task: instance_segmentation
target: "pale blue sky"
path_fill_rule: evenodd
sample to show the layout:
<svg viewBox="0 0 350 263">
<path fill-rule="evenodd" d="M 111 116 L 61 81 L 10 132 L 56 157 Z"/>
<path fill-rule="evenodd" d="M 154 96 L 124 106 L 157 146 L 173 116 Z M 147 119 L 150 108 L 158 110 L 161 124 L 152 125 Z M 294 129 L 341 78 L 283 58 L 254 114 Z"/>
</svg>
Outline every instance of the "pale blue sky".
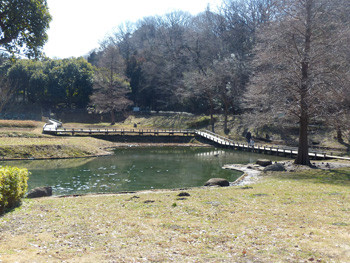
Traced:
<svg viewBox="0 0 350 263">
<path fill-rule="evenodd" d="M 48 33 L 49 39 L 44 48 L 46 55 L 50 57 L 64 58 L 73 56 L 78 57 L 86 54 L 93 49 L 98 47 L 101 40 L 109 33 L 110 33 L 122 23 L 127 21 L 134 22 L 147 16 L 160 15 L 177 10 L 187 11 L 194 14 L 204 11 L 209 3 L 211 10 L 216 10 L 217 6 L 223 1 L 219 0 L 48 0 L 48 5 L 53 18 Z"/>
</svg>

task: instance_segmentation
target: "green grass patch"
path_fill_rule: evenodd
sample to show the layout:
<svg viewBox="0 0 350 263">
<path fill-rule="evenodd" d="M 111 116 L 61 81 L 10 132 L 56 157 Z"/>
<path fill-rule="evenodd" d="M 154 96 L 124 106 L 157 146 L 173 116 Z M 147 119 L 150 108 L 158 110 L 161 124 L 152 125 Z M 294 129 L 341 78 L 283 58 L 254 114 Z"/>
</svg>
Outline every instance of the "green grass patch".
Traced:
<svg viewBox="0 0 350 263">
<path fill-rule="evenodd" d="M 287 173 L 280 176 L 281 179 L 290 180 L 304 181 L 314 183 L 330 184 L 345 185 L 349 185 L 350 187 L 350 176 L 349 169 L 347 168 L 341 168 L 343 169 L 331 170 L 324 170 L 314 169 L 301 172 Z M 340 193 L 335 192 L 333 193 L 330 193 L 330 195 L 336 195 Z"/>
</svg>

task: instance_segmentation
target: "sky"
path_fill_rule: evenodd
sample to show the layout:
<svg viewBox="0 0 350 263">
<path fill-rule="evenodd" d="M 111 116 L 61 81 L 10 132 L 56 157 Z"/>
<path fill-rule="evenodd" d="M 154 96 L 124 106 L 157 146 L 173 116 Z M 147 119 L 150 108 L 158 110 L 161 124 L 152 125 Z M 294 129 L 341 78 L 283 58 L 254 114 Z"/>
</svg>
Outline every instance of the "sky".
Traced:
<svg viewBox="0 0 350 263">
<path fill-rule="evenodd" d="M 127 22 L 135 22 L 147 16 L 163 15 L 170 12 L 180 10 L 189 12 L 194 15 L 204 11 L 209 4 L 211 10 L 215 10 L 221 4 L 222 0 L 47 0 L 52 20 L 50 24 L 50 28 L 47 33 L 49 38 L 43 50 L 48 57 L 53 58 L 58 58 L 77 57 L 86 55 L 92 50 L 99 47 L 99 42 L 103 40 L 107 35 L 112 33 L 121 24 Z"/>
</svg>

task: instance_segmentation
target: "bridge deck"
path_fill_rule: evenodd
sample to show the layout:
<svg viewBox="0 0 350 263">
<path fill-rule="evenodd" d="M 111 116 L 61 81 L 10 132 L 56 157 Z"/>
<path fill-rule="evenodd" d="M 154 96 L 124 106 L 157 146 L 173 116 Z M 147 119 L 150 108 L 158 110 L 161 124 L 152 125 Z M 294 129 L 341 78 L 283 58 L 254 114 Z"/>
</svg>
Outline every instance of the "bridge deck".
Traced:
<svg viewBox="0 0 350 263">
<path fill-rule="evenodd" d="M 280 156 L 284 156 L 292 158 L 296 156 L 298 152 L 298 148 L 288 147 L 278 147 L 268 146 L 254 145 L 235 143 L 234 141 L 227 138 L 206 130 L 207 131 L 194 131 L 197 135 L 216 143 L 221 146 L 241 150 L 267 154 Z M 325 152 L 309 151 L 309 156 L 314 159 L 335 159 L 346 160 L 350 161 L 350 157 L 345 157 L 330 155 Z"/>
<path fill-rule="evenodd" d="M 146 135 L 157 136 L 161 135 L 170 136 L 195 136 L 195 130 L 176 130 L 154 129 L 98 129 L 86 129 L 64 128 L 56 128 L 44 127 L 43 133 L 57 135 Z"/>
</svg>

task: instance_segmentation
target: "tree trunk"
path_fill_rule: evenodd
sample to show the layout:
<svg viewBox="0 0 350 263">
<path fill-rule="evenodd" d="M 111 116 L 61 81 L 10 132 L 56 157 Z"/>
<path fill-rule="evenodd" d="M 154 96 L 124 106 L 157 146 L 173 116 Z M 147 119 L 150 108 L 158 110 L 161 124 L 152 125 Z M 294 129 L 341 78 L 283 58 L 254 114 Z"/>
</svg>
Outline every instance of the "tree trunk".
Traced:
<svg viewBox="0 0 350 263">
<path fill-rule="evenodd" d="M 229 102 L 225 101 L 224 106 L 224 133 L 227 134 L 229 133 L 228 124 L 228 107 L 229 109 L 228 103 Z"/>
<path fill-rule="evenodd" d="M 224 122 L 224 133 L 227 135 L 229 132 L 229 130 L 227 126 L 228 121 L 228 117 L 226 112 L 225 111 Z"/>
<path fill-rule="evenodd" d="M 211 128 L 213 133 L 215 132 L 215 128 L 214 121 L 213 112 L 211 111 L 210 115 L 211 117 L 211 121 L 210 119 L 211 124 Z"/>
<path fill-rule="evenodd" d="M 308 136 L 308 118 L 304 116 L 300 119 L 299 132 L 299 139 L 298 152 L 297 157 L 294 163 L 297 164 L 306 165 L 310 166 L 311 165 L 309 157 L 309 153 Z"/>
<path fill-rule="evenodd" d="M 302 63 L 302 83 L 300 89 L 300 112 L 299 135 L 299 139 L 298 152 L 297 157 L 294 164 L 308 165 L 309 166 L 311 165 L 309 157 L 308 133 L 308 124 L 309 120 L 308 111 L 307 96 L 308 84 L 308 63 Z"/>
<path fill-rule="evenodd" d="M 115 114 L 114 110 L 111 110 L 111 125 L 114 125 L 115 123 Z"/>
<path fill-rule="evenodd" d="M 306 165 L 310 166 L 308 139 L 308 124 L 309 120 L 308 103 L 308 92 L 310 83 L 309 68 L 310 55 L 311 45 L 311 37 L 312 33 L 311 29 L 312 23 L 311 24 L 312 14 L 312 0 L 307 0 L 306 5 L 307 18 L 306 19 L 306 26 L 304 48 L 304 55 L 303 60 L 301 63 L 301 75 L 300 98 L 300 114 L 299 137 L 298 154 L 294 164 Z"/>
<path fill-rule="evenodd" d="M 213 103 L 210 99 L 210 117 L 211 117 L 210 121 L 212 132 L 215 132 L 214 121 L 214 115 L 213 117 L 214 107 Z"/>
<path fill-rule="evenodd" d="M 338 142 L 343 142 L 342 131 L 340 126 L 338 124 L 337 129 L 337 138 Z"/>
</svg>

